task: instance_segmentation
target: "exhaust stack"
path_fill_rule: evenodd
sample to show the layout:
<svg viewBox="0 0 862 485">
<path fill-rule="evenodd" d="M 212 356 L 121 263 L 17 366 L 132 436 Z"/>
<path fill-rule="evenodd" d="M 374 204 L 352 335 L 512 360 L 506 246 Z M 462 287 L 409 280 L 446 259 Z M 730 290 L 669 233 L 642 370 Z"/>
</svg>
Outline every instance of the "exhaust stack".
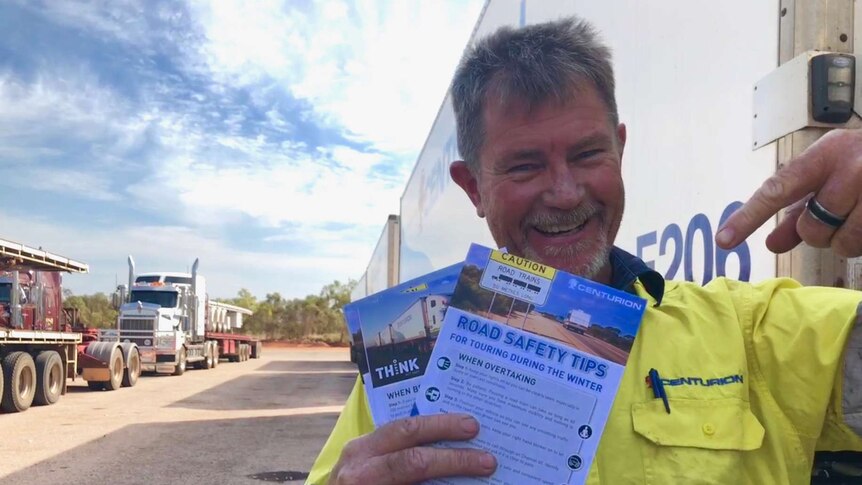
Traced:
<svg viewBox="0 0 862 485">
<path fill-rule="evenodd" d="M 135 276 L 135 262 L 130 254 L 128 257 L 129 274 L 128 285 L 128 289 L 129 295 L 134 284 Z M 125 302 L 125 298 L 124 299 Z"/>
</svg>

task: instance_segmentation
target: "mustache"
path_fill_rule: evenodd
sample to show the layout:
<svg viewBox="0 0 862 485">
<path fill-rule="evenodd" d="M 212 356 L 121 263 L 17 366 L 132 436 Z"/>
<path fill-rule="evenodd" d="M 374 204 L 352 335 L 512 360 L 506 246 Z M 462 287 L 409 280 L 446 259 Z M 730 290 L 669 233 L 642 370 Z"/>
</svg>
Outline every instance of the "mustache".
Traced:
<svg viewBox="0 0 862 485">
<path fill-rule="evenodd" d="M 568 211 L 542 212 L 532 213 L 525 219 L 525 223 L 530 226 L 537 226 L 541 227 L 554 226 L 579 226 L 584 223 L 590 218 L 601 212 L 601 205 L 591 201 L 587 201 L 573 209 Z"/>
</svg>

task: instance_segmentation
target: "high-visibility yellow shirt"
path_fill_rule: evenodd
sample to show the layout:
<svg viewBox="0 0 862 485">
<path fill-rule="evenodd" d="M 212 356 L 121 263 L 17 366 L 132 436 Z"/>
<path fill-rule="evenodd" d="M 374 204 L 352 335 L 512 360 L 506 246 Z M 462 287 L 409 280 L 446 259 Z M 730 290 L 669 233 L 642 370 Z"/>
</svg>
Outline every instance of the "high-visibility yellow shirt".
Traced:
<svg viewBox="0 0 862 485">
<path fill-rule="evenodd" d="M 660 305 L 648 307 L 629 358 L 624 375 L 587 481 L 591 484 L 809 484 L 815 450 L 862 450 L 862 362 L 862 319 L 859 315 L 862 293 L 843 289 L 801 286 L 791 279 L 774 279 L 756 285 L 719 278 L 702 287 L 688 282 L 668 282 Z M 374 430 L 362 383 L 358 379 L 340 418 L 311 471 L 307 484 L 325 484 L 343 446 L 351 439 Z M 663 380 L 671 411 L 668 415 L 661 399 L 656 399 L 645 378 L 654 367 Z M 634 287 L 639 295 L 655 303 L 638 281 Z"/>
</svg>

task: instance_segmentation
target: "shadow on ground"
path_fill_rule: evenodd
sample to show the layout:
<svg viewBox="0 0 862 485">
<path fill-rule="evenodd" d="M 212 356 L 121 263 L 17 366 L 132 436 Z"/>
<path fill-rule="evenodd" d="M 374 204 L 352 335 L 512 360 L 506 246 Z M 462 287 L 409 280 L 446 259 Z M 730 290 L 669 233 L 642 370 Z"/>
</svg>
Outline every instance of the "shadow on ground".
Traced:
<svg viewBox="0 0 862 485">
<path fill-rule="evenodd" d="M 332 413 L 295 416 L 252 418 L 130 425 L 83 445 L 0 479 L 0 483 L 11 484 L 54 485 L 60 483 L 102 484 L 205 483 L 232 484 L 262 484 L 266 480 L 301 484 L 339 415 Z"/>
<path fill-rule="evenodd" d="M 346 361 L 288 361 L 272 361 L 254 370 L 260 372 L 294 372 L 298 371 L 313 372 L 356 372 L 357 368 L 356 364 Z"/>
<path fill-rule="evenodd" d="M 354 364 L 335 362 L 292 361 L 270 363 L 262 367 L 268 367 L 274 364 L 286 364 L 282 370 L 259 374 L 251 372 L 179 401 L 175 402 L 168 407 L 214 410 L 271 410 L 320 406 L 343 405 L 355 381 L 357 373 Z M 319 374 L 324 365 L 325 369 L 339 371 L 331 374 Z"/>
</svg>

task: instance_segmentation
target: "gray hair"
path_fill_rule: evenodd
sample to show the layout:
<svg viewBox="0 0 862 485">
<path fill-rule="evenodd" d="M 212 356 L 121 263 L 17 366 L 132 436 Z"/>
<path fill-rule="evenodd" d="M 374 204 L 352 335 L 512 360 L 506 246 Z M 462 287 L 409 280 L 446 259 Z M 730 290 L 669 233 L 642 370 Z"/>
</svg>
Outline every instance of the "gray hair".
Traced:
<svg viewBox="0 0 862 485">
<path fill-rule="evenodd" d="M 522 28 L 502 27 L 467 50 L 456 71 L 451 87 L 453 105 L 456 117 L 458 146 L 460 154 L 472 172 L 478 175 L 479 157 L 485 135 L 483 118 L 485 104 L 491 92 L 498 94 L 501 104 L 514 98 L 526 101 L 530 109 L 551 100 L 563 103 L 576 93 L 578 83 L 588 80 L 592 82 L 608 108 L 610 121 L 615 127 L 618 122 L 614 80 L 610 49 L 600 42 L 596 30 L 588 23 L 575 17 L 569 17 L 554 21 L 526 26 Z"/>
</svg>

